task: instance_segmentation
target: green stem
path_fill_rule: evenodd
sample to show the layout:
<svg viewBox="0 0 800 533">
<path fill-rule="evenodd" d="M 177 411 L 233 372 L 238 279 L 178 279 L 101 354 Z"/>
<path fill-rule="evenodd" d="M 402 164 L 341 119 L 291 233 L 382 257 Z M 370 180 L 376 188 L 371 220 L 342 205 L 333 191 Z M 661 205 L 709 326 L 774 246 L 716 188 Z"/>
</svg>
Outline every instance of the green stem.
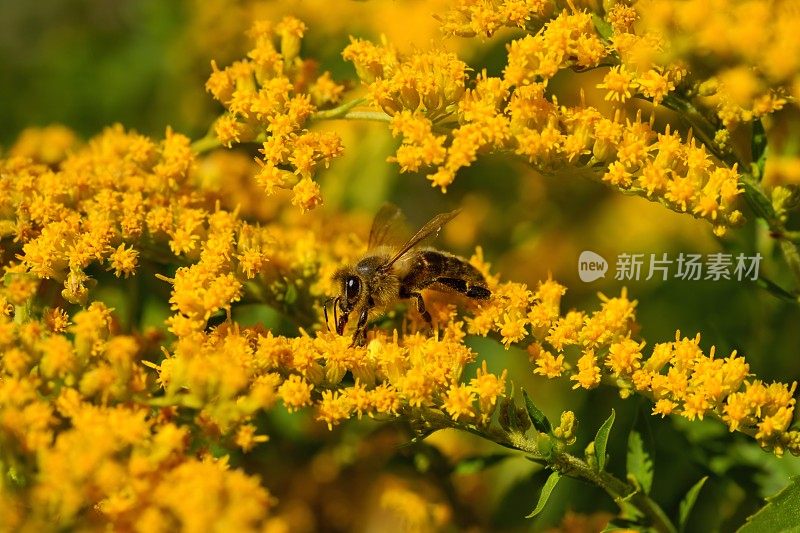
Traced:
<svg viewBox="0 0 800 533">
<path fill-rule="evenodd" d="M 334 117 L 335 119 L 352 120 L 362 120 L 384 122 L 390 122 L 392 117 L 381 111 L 357 110 L 349 111 L 340 116 Z"/>
<path fill-rule="evenodd" d="M 740 182 L 743 186 L 745 197 L 755 213 L 760 218 L 764 219 L 773 235 L 780 240 L 780 248 L 785 260 L 795 279 L 796 285 L 800 289 L 800 251 L 796 245 L 784 237 L 786 227 L 774 213 L 771 200 L 766 194 L 761 186 L 760 182 L 753 177 L 752 172 L 742 159 L 732 152 L 726 156 L 714 140 L 715 126 L 696 108 L 692 102 L 680 95 L 671 95 L 664 99 L 664 105 L 680 113 L 685 120 L 689 123 L 696 135 L 710 151 L 713 155 L 730 166 L 737 164 L 741 173 Z"/>
<path fill-rule="evenodd" d="M 795 279 L 796 288 L 800 288 L 800 252 L 797 245 L 787 235 L 785 226 L 775 213 L 770 199 L 766 194 L 758 181 L 749 173 L 742 173 L 740 181 L 743 186 L 745 198 L 757 216 L 765 221 L 773 237 L 779 240 L 780 249 L 785 260 Z"/>
<path fill-rule="evenodd" d="M 347 113 L 349 111 L 355 107 L 364 103 L 366 98 L 361 97 L 345 103 L 335 108 L 329 109 L 330 110 L 318 111 L 311 116 L 312 120 L 325 120 L 343 118 Z"/>
<path fill-rule="evenodd" d="M 314 113 L 311 117 L 311 121 L 322 120 L 335 120 L 339 119 L 348 120 L 364 120 L 386 122 L 390 121 L 391 117 L 382 111 L 366 110 L 354 110 L 354 108 L 365 103 L 367 98 L 361 97 L 345 103 L 335 108 Z"/>
<path fill-rule="evenodd" d="M 222 146 L 219 140 L 214 133 L 210 132 L 204 137 L 192 143 L 191 147 L 192 151 L 198 154 L 202 154 Z"/>
<path fill-rule="evenodd" d="M 726 157 L 722 151 L 714 140 L 716 128 L 690 101 L 678 95 L 669 95 L 663 99 L 663 104 L 668 108 L 678 112 L 684 120 L 688 122 L 691 127 L 694 134 L 709 150 L 714 156 L 732 166 L 738 163 L 740 168 L 744 169 L 744 164 L 735 155 Z"/>
<path fill-rule="evenodd" d="M 31 303 L 27 301 L 27 303 L 20 305 L 16 305 L 14 308 L 14 323 L 20 325 L 25 323 L 29 321 L 31 315 L 30 311 Z"/>
<path fill-rule="evenodd" d="M 570 477 L 584 480 L 604 490 L 623 509 L 626 504 L 632 506 L 649 519 L 656 530 L 665 533 L 676 533 L 676 528 L 657 503 L 633 486 L 604 471 L 598 471 L 587 462 L 555 446 L 548 455 L 543 455 L 536 442 L 519 433 L 508 434 L 497 432 L 489 432 L 467 424 L 459 424 L 437 410 L 426 409 L 421 415 L 424 423 L 428 429 L 434 430 L 448 428 L 452 428 L 472 433 L 501 446 L 533 455 L 535 459 L 544 461 L 550 467 Z"/>
<path fill-rule="evenodd" d="M 361 97 L 345 103 L 335 108 L 316 112 L 311 117 L 311 121 L 332 120 L 342 119 L 347 120 L 363 120 L 385 122 L 389 122 L 392 118 L 382 111 L 364 110 L 354 110 L 354 108 L 365 103 L 365 98 Z M 222 146 L 212 128 L 205 136 L 192 143 L 191 148 L 197 154 L 202 154 Z M 265 141 L 266 135 L 262 134 L 252 141 L 256 143 Z"/>
<path fill-rule="evenodd" d="M 785 231 L 783 237 L 787 240 L 788 240 L 793 243 L 798 244 L 800 244 L 800 231 Z"/>
<path fill-rule="evenodd" d="M 785 259 L 791 270 L 796 280 L 799 287 L 800 287 L 800 253 L 797 246 L 787 239 L 783 238 L 780 238 L 780 246 Z"/>
<path fill-rule="evenodd" d="M 585 461 L 556 447 L 546 459 L 551 467 L 570 477 L 583 479 L 601 488 L 623 509 L 624 502 L 633 506 L 644 515 L 648 517 L 656 530 L 667 533 L 676 533 L 676 528 L 657 503 L 647 495 L 605 471 L 598 471 Z M 531 453 L 539 452 L 536 444 L 527 439 L 519 450 Z"/>
</svg>

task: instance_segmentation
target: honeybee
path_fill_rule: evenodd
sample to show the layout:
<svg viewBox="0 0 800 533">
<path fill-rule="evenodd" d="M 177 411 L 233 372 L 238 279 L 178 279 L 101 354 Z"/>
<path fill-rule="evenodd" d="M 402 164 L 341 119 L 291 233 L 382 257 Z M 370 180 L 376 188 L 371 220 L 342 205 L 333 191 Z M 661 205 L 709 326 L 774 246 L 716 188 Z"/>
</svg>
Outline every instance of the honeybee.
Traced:
<svg viewBox="0 0 800 533">
<path fill-rule="evenodd" d="M 334 274 L 333 280 L 340 286 L 339 295 L 326 301 L 324 305 L 325 320 L 328 325 L 328 306 L 332 303 L 336 333 L 342 336 L 351 315 L 358 317 L 351 345 L 363 345 L 366 339 L 367 319 L 384 311 L 400 299 L 414 300 L 418 312 L 429 325 L 433 322 L 430 313 L 426 310 L 421 291 L 425 289 L 459 293 L 474 300 L 486 300 L 492 295 L 481 272 L 463 258 L 431 247 L 418 247 L 427 237 L 436 236 L 443 226 L 459 214 L 460 210 L 439 214 L 430 220 L 398 249 L 386 243 L 402 216 L 398 207 L 386 203 L 376 215 L 369 234 L 367 253 L 357 262 L 340 269 Z"/>
</svg>

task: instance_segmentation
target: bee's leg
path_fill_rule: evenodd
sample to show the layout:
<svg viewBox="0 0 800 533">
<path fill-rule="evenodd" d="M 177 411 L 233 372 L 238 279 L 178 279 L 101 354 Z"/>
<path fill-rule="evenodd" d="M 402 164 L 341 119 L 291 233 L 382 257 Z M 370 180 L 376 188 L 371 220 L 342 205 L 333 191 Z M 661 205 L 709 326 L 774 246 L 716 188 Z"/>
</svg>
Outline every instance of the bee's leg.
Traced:
<svg viewBox="0 0 800 533">
<path fill-rule="evenodd" d="M 351 347 L 356 346 L 361 346 L 365 343 L 366 339 L 366 327 L 368 315 L 368 309 L 364 309 L 359 316 L 355 331 L 352 340 Z"/>
<path fill-rule="evenodd" d="M 328 314 L 328 305 L 332 302 L 333 298 L 330 298 L 325 301 L 323 305 L 324 317 L 326 325 L 326 327 L 329 333 L 331 331 L 329 319 Z"/>
<path fill-rule="evenodd" d="M 338 313 L 340 298 L 337 296 L 333 301 L 333 308 L 334 324 L 334 328 L 338 333 L 338 328 L 339 320 Z"/>
<path fill-rule="evenodd" d="M 426 310 L 424 301 L 421 293 L 415 292 L 409 293 L 409 298 L 413 298 L 416 302 L 417 309 L 421 316 L 426 321 L 428 325 L 432 327 L 432 318 L 429 312 Z"/>
</svg>

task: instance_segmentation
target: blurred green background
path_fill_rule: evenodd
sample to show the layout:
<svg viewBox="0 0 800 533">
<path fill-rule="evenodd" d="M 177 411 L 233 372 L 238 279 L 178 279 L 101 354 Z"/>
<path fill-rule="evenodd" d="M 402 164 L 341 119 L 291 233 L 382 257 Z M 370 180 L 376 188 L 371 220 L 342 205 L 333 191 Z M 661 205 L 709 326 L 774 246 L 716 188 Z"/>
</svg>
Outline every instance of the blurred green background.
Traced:
<svg viewBox="0 0 800 533">
<path fill-rule="evenodd" d="M 196 134 L 201 122 L 192 120 L 182 109 L 179 93 L 187 74 L 196 76 L 180 51 L 181 30 L 187 23 L 187 5 L 179 2 L 86 0 L 82 1 L 45 0 L 38 2 L 20 2 L 5 0 L 0 4 L 0 111 L 3 119 L 0 143 L 9 144 L 24 127 L 58 122 L 68 125 L 83 136 L 91 135 L 107 125 L 119 122 L 149 134 L 163 134 L 164 124 L 174 123 L 177 128 Z M 199 108 L 200 120 L 207 119 L 209 108 Z"/>
</svg>

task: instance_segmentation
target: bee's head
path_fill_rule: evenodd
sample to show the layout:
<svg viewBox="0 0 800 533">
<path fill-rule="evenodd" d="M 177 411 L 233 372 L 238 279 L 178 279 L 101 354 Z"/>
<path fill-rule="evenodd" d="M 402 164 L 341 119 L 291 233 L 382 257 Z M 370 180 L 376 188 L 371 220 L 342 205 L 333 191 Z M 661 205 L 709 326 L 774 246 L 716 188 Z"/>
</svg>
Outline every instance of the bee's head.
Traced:
<svg viewBox="0 0 800 533">
<path fill-rule="evenodd" d="M 341 314 L 335 321 L 336 330 L 339 335 L 342 335 L 350 314 L 357 306 L 362 299 L 362 295 L 364 290 L 364 284 L 362 278 L 353 270 L 341 270 L 335 274 L 334 280 L 339 282 L 340 290 L 339 294 L 334 300 L 334 308 L 338 308 Z"/>
</svg>

